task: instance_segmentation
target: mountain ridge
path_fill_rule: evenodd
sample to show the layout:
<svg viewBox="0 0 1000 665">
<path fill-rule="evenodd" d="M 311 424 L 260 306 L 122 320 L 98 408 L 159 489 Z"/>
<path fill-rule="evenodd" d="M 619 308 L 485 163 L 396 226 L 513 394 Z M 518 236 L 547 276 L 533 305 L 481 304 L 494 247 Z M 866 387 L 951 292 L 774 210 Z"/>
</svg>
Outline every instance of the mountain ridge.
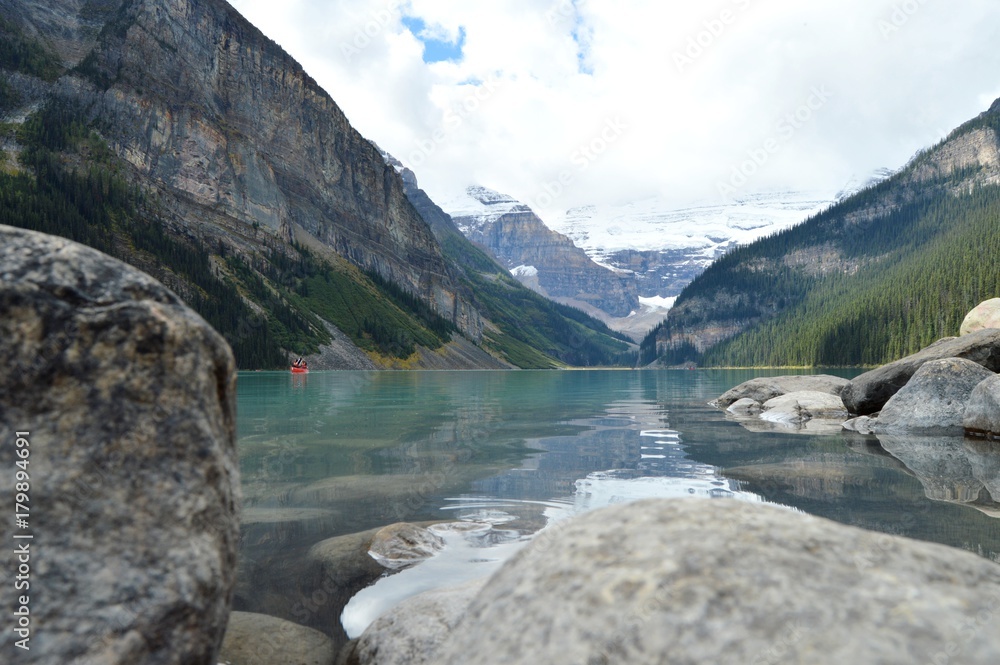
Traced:
<svg viewBox="0 0 1000 665">
<path fill-rule="evenodd" d="M 468 187 L 465 197 L 444 202 L 449 214 L 463 234 L 473 242 L 486 249 L 509 270 L 522 269 L 516 277 L 532 289 L 559 302 L 588 310 L 598 310 L 608 317 L 623 318 L 640 307 L 633 273 L 596 263 L 568 237 L 549 228 L 530 207 L 509 196 L 481 186 Z"/>
<path fill-rule="evenodd" d="M 826 365 L 879 364 L 914 351 L 943 336 L 957 334 L 962 315 L 981 301 L 1000 292 L 1000 271 L 976 256 L 988 256 L 1000 241 L 994 220 L 1000 215 L 1000 107 L 996 105 L 958 128 L 936 145 L 920 152 L 892 177 L 863 190 L 798 226 L 729 252 L 684 290 L 667 320 L 643 341 L 642 360 L 673 364 L 695 362 L 712 365 Z"/>
</svg>

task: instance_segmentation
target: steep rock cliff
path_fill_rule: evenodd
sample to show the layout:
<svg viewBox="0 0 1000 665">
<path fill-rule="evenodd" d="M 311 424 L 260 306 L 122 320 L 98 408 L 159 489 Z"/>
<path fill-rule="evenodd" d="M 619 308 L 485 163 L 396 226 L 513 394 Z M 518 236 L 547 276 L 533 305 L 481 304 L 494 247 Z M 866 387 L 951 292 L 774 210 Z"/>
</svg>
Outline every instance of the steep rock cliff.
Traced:
<svg viewBox="0 0 1000 665">
<path fill-rule="evenodd" d="M 64 121 L 54 133 L 73 133 L 73 139 L 46 147 L 68 173 L 109 172 L 141 191 L 147 200 L 133 216 L 134 225 L 149 224 L 196 253 L 207 253 L 211 267 L 198 282 L 144 252 L 119 228 L 102 248 L 152 273 L 187 298 L 212 297 L 214 286 L 205 291 L 205 279 L 232 283 L 250 310 L 228 316 L 235 330 L 222 329 L 231 341 L 261 328 L 262 322 L 247 323 L 250 313 L 273 320 L 273 306 L 288 307 L 313 341 L 324 338 L 328 326 L 292 299 L 297 291 L 306 292 L 308 275 L 289 273 L 289 266 L 313 259 L 301 255 L 304 248 L 332 264 L 342 278 L 357 284 L 359 291 L 385 290 L 379 279 L 417 297 L 476 344 L 481 341 L 484 322 L 466 287 L 456 285 L 454 267 L 445 260 L 439 242 L 409 202 L 398 174 L 384 164 L 377 150 L 354 130 L 333 100 L 289 56 L 221 0 L 28 0 L 0 0 L 0 37 L 6 52 L 27 53 L 30 57 L 4 57 L 0 65 L 0 115 L 19 126 L 49 107 Z M 2 171 L 31 173 L 37 165 L 19 164 L 21 133 L 4 131 Z M 365 307 L 357 313 L 358 327 L 343 330 L 367 351 L 374 319 Z M 93 130 L 115 157 L 112 161 L 95 153 L 85 132 Z M 289 353 L 301 352 L 301 340 L 292 345 L 278 334 Z M 233 256 L 250 272 L 234 274 Z M 83 136 L 71 124 L 81 121 L 86 125 Z M 2 215 L 17 224 L 16 209 Z M 51 133 L 48 117 L 42 119 L 43 132 Z M 52 198 L 38 186 L 37 195 Z"/>
<path fill-rule="evenodd" d="M 469 336 L 478 337 L 482 326 L 472 311 L 457 297 L 439 247 L 429 229 L 407 200 L 398 176 L 384 165 L 377 151 L 353 128 L 335 102 L 304 71 L 300 65 L 221 0 L 132 0 L 105 26 L 98 44 L 79 68 L 97 87 L 95 110 L 114 149 L 138 169 L 180 196 L 249 224 L 255 224 L 284 240 L 291 240 L 291 226 L 298 225 L 360 267 L 374 271 L 427 299 L 439 313 L 454 320 Z"/>
<path fill-rule="evenodd" d="M 639 307 L 635 275 L 625 270 L 613 269 L 597 264 L 568 237 L 549 229 L 529 207 L 507 196 L 482 187 L 471 187 L 467 189 L 468 201 L 447 204 L 455 207 L 450 211 L 457 225 L 468 238 L 486 249 L 508 269 L 525 268 L 514 273 L 525 285 L 534 286 L 543 294 L 564 303 L 597 309 L 612 317 L 624 317 Z"/>
</svg>

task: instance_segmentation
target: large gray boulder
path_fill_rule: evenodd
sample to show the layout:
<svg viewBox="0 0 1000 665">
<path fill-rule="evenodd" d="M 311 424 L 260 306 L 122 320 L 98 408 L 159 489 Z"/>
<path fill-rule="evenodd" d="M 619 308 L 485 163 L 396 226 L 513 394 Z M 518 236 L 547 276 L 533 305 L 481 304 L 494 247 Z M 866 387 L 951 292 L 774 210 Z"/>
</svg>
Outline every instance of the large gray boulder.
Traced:
<svg viewBox="0 0 1000 665">
<path fill-rule="evenodd" d="M 960 335 L 964 336 L 976 331 L 993 328 L 1000 328 L 1000 298 L 992 298 L 981 303 L 967 314 L 960 328 Z"/>
<path fill-rule="evenodd" d="M 0 539 L 6 548 L 29 547 L 30 587 L 16 592 L 12 578 L 0 583 L 0 604 L 9 614 L 24 604 L 30 613 L 30 652 L 18 648 L 8 620 L 0 662 L 135 664 L 214 663 L 226 623 L 236 567 L 238 536 L 238 470 L 235 447 L 235 366 L 226 342 L 164 286 L 141 272 L 93 250 L 59 238 L 0 226 L 0 469 L 0 493 L 14 505 L 15 489 L 26 491 L 26 525 L 0 519 Z M 25 470 L 28 480 L 16 480 L 17 470 Z"/>
<path fill-rule="evenodd" d="M 715 400 L 713 404 L 721 408 L 726 408 L 742 399 L 750 399 L 762 404 L 774 398 L 788 393 L 802 391 L 813 391 L 839 395 L 849 382 L 845 379 L 829 375 L 793 375 L 789 376 L 763 377 L 753 379 L 745 382 L 729 390 Z"/>
<path fill-rule="evenodd" d="M 1000 372 L 1000 329 L 986 329 L 957 338 L 945 338 L 914 354 L 858 376 L 847 385 L 841 394 L 842 399 L 850 412 L 857 415 L 870 415 L 881 410 L 888 400 L 905 385 L 921 366 L 927 362 L 947 358 L 963 358 L 979 364 L 992 372 Z"/>
<path fill-rule="evenodd" d="M 246 612 L 232 612 L 218 660 L 226 665 L 322 665 L 333 665 L 336 655 L 333 641 L 321 632 L 276 617 Z"/>
<path fill-rule="evenodd" d="M 987 379 L 998 375 L 971 361 L 959 358 L 947 358 L 927 362 L 920 367 L 905 386 L 887 401 L 873 427 L 875 433 L 961 433 L 967 403 L 975 388 Z"/>
<path fill-rule="evenodd" d="M 993 438 L 1000 436 L 1000 375 L 994 374 L 984 380 L 974 388 L 967 402 L 962 424 L 968 435 Z"/>
<path fill-rule="evenodd" d="M 1000 662 L 1000 643 L 994 625 L 1000 602 L 1000 566 L 967 552 L 850 527 L 781 508 L 728 500 L 652 500 L 595 511 L 573 520 L 547 537 L 559 539 L 557 557 L 544 533 L 497 572 L 474 599 L 433 660 L 437 663 L 628 663 L 632 665 L 671 663 L 756 663 L 777 662 L 826 664 L 896 662 L 934 662 L 960 652 L 963 662 Z"/>
</svg>

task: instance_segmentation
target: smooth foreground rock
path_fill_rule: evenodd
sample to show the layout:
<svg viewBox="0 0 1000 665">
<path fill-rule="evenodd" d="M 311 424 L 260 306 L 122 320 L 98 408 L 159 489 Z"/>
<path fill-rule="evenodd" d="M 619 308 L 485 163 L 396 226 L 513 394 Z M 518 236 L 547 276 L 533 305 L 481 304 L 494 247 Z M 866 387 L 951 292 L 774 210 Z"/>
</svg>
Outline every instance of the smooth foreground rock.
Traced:
<svg viewBox="0 0 1000 665">
<path fill-rule="evenodd" d="M 227 665 L 333 665 L 336 655 L 333 641 L 321 632 L 278 618 L 260 614 L 232 611 L 218 661 Z"/>
<path fill-rule="evenodd" d="M 967 403 L 974 389 L 981 383 L 996 374 L 971 361 L 959 358 L 946 358 L 925 363 L 916 372 L 905 386 L 889 399 L 872 427 L 875 433 L 899 433 L 903 432 L 924 433 L 961 433 Z"/>
<path fill-rule="evenodd" d="M 980 330 L 995 328 L 1000 328 L 1000 298 L 992 298 L 981 303 L 967 314 L 960 328 L 960 335 L 964 336 Z"/>
<path fill-rule="evenodd" d="M 30 587 L 16 592 L 12 576 L 0 583 L 0 603 L 7 617 L 0 663 L 213 664 L 225 626 L 235 573 L 238 538 L 238 469 L 235 450 L 235 366 L 225 341 L 156 280 L 94 250 L 59 238 L 0 226 L 0 469 L 0 493 L 13 513 L 16 489 L 28 493 L 26 524 L 16 529 L 12 514 L 0 522 L 0 540 L 8 551 L 1 574 L 13 574 L 15 535 L 30 535 Z M 28 652 L 15 647 L 12 616 L 22 595 L 28 596 L 32 631 Z M 15 488 L 15 461 L 24 459 L 29 480 Z M 28 447 L 15 447 L 17 432 L 27 432 Z M 31 451 L 28 457 L 17 456 L 16 450 Z"/>
<path fill-rule="evenodd" d="M 962 422 L 964 428 L 967 434 L 974 436 L 997 438 L 1000 434 L 1000 375 L 993 375 L 984 380 L 974 388 L 967 402 Z"/>
<path fill-rule="evenodd" d="M 773 398 L 793 392 L 804 391 L 814 391 L 838 395 L 848 383 L 848 379 L 827 375 L 795 375 L 791 376 L 761 377 L 743 383 L 731 389 L 715 400 L 713 404 L 721 408 L 727 408 L 739 400 L 744 399 L 750 399 L 762 404 Z"/>
<path fill-rule="evenodd" d="M 1000 640 L 994 624 L 1000 610 L 1000 565 L 960 550 L 857 529 L 780 508 L 729 500 L 654 500 L 612 507 L 587 514 L 530 543 L 486 583 L 442 645 L 425 661 L 444 664 L 543 663 L 627 663 L 634 665 L 669 663 L 811 663 L 815 664 L 933 662 L 936 657 L 979 663 L 1000 662 Z"/>
<path fill-rule="evenodd" d="M 437 648 L 450 634 L 476 595 L 483 587 L 486 581 L 482 578 L 457 587 L 430 591 L 406 600 L 375 621 L 360 638 L 347 647 L 339 662 L 345 665 L 373 664 L 386 665 L 436 665 Z"/>
<path fill-rule="evenodd" d="M 958 338 L 945 338 L 914 354 L 858 376 L 847 385 L 841 394 L 842 399 L 850 412 L 856 415 L 870 415 L 881 410 L 888 400 L 903 387 L 924 363 L 945 358 L 964 358 L 984 367 L 992 372 L 1000 372 L 1000 329 L 986 329 Z"/>
</svg>

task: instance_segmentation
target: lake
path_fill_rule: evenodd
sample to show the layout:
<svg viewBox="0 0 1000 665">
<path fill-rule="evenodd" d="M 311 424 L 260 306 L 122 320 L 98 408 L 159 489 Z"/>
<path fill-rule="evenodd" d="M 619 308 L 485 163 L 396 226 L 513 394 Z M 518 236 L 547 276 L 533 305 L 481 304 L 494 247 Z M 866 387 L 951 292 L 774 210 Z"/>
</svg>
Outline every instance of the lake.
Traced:
<svg viewBox="0 0 1000 665">
<path fill-rule="evenodd" d="M 317 372 L 302 376 L 276 372 L 240 373 L 238 387 L 238 439 L 244 500 L 239 579 L 233 609 L 272 614 L 325 631 L 340 642 L 359 632 L 380 613 L 411 594 L 487 574 L 540 530 L 569 516 L 611 504 L 651 497 L 689 497 L 772 502 L 855 526 L 952 545 L 1000 562 L 1000 444 L 956 438 L 873 438 L 850 434 L 806 435 L 787 430 L 752 432 L 706 402 L 751 377 L 791 372 L 679 370 L 669 371 L 355 372 Z M 465 530 L 442 530 L 446 550 L 423 564 L 385 578 L 358 593 L 322 588 L 307 554 L 315 543 L 393 523 L 456 521 L 467 522 Z M 857 370 L 829 372 L 850 378 Z"/>
</svg>

